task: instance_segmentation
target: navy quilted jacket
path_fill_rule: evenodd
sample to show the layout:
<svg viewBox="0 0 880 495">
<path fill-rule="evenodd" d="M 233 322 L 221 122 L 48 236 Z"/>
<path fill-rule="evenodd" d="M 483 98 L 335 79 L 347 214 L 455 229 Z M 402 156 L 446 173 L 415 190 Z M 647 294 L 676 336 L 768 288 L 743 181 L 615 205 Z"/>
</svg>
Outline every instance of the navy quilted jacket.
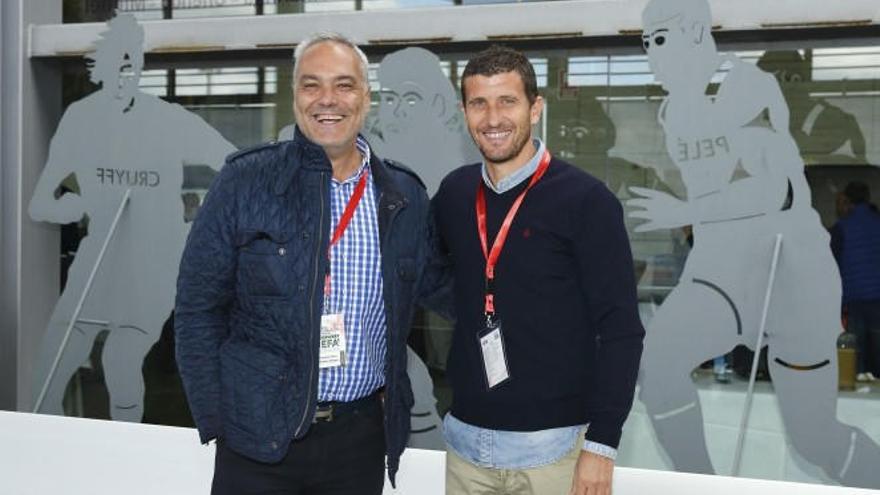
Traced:
<svg viewBox="0 0 880 495">
<path fill-rule="evenodd" d="M 236 452 L 261 462 L 277 462 L 286 454 L 292 440 L 304 436 L 312 422 L 317 394 L 319 329 L 330 227 L 329 182 L 332 176 L 331 165 L 322 149 L 297 131 L 293 140 L 265 145 L 231 155 L 216 178 L 195 221 L 182 258 L 178 281 L 175 321 L 178 362 L 186 393 L 202 442 L 219 437 Z M 408 437 L 413 398 L 406 370 L 406 343 L 416 294 L 427 255 L 428 202 L 424 187 L 413 173 L 395 163 L 372 156 L 371 169 L 377 189 L 388 347 L 386 367 L 385 424 L 389 476 L 392 481 Z"/>
</svg>

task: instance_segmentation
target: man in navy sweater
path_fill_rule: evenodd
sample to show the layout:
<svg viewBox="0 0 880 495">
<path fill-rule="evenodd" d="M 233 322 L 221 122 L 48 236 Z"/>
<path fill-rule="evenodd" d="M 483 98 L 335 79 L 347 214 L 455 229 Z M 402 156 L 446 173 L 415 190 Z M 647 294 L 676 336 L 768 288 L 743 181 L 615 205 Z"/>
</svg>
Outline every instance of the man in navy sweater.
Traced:
<svg viewBox="0 0 880 495">
<path fill-rule="evenodd" d="M 452 407 L 443 424 L 447 443 L 447 494 L 483 493 L 609 495 L 614 462 L 623 424 L 631 407 L 644 334 L 638 315 L 632 258 L 619 202 L 599 180 L 551 155 L 531 131 L 542 115 L 543 101 L 538 94 L 534 69 L 524 55 L 503 47 L 491 47 L 470 60 L 461 79 L 463 108 L 470 134 L 481 151 L 483 162 L 462 167 L 446 176 L 432 202 L 441 256 L 454 277 L 455 332 L 447 368 L 454 395 Z"/>
</svg>

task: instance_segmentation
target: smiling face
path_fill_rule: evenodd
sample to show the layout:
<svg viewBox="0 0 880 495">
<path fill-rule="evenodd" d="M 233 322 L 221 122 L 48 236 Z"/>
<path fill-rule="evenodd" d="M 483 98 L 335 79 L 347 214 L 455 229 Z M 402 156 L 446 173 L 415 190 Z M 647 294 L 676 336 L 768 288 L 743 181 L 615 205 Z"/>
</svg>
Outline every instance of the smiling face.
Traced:
<svg viewBox="0 0 880 495">
<path fill-rule="evenodd" d="M 294 78 L 294 114 L 300 129 L 307 138 L 321 146 L 330 153 L 343 151 L 354 147 L 356 138 L 364 122 L 370 103 L 368 82 L 364 80 L 363 71 L 359 58 L 351 48 L 333 41 L 324 41 L 309 47 L 297 62 Z"/>
<path fill-rule="evenodd" d="M 475 75 L 467 77 L 464 81 L 464 91 L 467 100 L 463 103 L 468 129 L 487 164 L 504 165 L 509 163 L 522 164 L 531 158 L 530 153 L 531 126 L 539 121 L 543 108 L 543 100 L 539 95 L 531 105 L 525 93 L 523 81 L 517 72 L 512 71 L 495 74 L 491 76 Z"/>
</svg>

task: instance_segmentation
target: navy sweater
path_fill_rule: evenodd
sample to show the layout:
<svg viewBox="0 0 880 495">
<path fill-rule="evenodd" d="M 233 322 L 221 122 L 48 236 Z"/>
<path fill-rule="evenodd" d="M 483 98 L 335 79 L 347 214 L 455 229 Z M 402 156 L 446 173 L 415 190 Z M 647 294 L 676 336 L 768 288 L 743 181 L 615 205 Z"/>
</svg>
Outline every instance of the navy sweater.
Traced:
<svg viewBox="0 0 880 495">
<path fill-rule="evenodd" d="M 484 327 L 483 303 L 485 259 L 479 243 L 475 215 L 476 189 L 482 182 L 480 164 L 465 166 L 446 176 L 432 202 L 442 250 L 449 258 L 454 275 L 456 327 L 448 362 L 448 374 L 453 391 L 452 415 L 471 425 L 500 430 L 527 431 L 590 423 L 587 439 L 617 448 L 622 427 L 632 404 L 644 333 L 638 314 L 633 265 L 620 204 L 602 183 L 581 170 L 554 158 L 543 178 L 529 191 L 516 217 L 496 268 L 496 312 L 501 321 L 511 379 L 490 391 L 487 387 L 476 334 Z M 508 210 L 529 180 L 500 195 L 486 188 L 488 241 L 490 247 Z"/>
</svg>

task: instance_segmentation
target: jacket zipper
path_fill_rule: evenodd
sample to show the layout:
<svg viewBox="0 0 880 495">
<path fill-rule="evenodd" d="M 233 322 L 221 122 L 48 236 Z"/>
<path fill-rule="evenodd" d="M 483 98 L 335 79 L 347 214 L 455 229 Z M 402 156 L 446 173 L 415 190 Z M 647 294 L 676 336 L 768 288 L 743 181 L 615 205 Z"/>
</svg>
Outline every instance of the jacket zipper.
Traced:
<svg viewBox="0 0 880 495">
<path fill-rule="evenodd" d="M 320 205 L 319 227 L 322 233 L 318 237 L 314 266 L 315 266 L 314 274 L 309 306 L 310 318 L 310 322 L 314 322 L 315 295 L 319 278 L 319 269 L 321 262 L 321 249 L 324 229 L 324 205 L 325 207 L 324 195 L 325 187 L 324 172 L 320 172 Z M 309 415 L 312 408 L 312 387 L 314 379 L 314 363 L 309 363 L 309 382 L 306 406 L 304 410 L 302 419 L 294 434 L 295 438 L 299 435 Z M 311 353 L 315 347 L 313 344 L 313 333 L 310 327 L 309 336 L 309 348 Z"/>
<path fill-rule="evenodd" d="M 393 298 L 389 291 L 385 289 L 384 293 L 386 297 L 385 303 L 386 309 L 386 345 L 388 349 L 385 360 L 386 378 L 386 386 L 392 380 L 390 359 L 392 354 L 389 343 L 393 345 L 394 341 L 391 338 L 391 326 L 395 325 L 393 317 L 395 313 L 392 306 L 393 302 Z M 392 210 L 386 223 L 386 230 L 380 242 L 382 252 L 386 251 L 392 229 L 393 222 L 400 211 L 407 204 L 402 199 L 384 206 L 384 208 Z M 393 280 L 396 273 L 393 271 L 389 279 Z M 386 397 L 395 392 L 390 392 L 386 391 Z M 380 204 L 384 194 L 380 194 Z M 394 267 L 387 267 L 386 269 L 393 270 Z"/>
</svg>

